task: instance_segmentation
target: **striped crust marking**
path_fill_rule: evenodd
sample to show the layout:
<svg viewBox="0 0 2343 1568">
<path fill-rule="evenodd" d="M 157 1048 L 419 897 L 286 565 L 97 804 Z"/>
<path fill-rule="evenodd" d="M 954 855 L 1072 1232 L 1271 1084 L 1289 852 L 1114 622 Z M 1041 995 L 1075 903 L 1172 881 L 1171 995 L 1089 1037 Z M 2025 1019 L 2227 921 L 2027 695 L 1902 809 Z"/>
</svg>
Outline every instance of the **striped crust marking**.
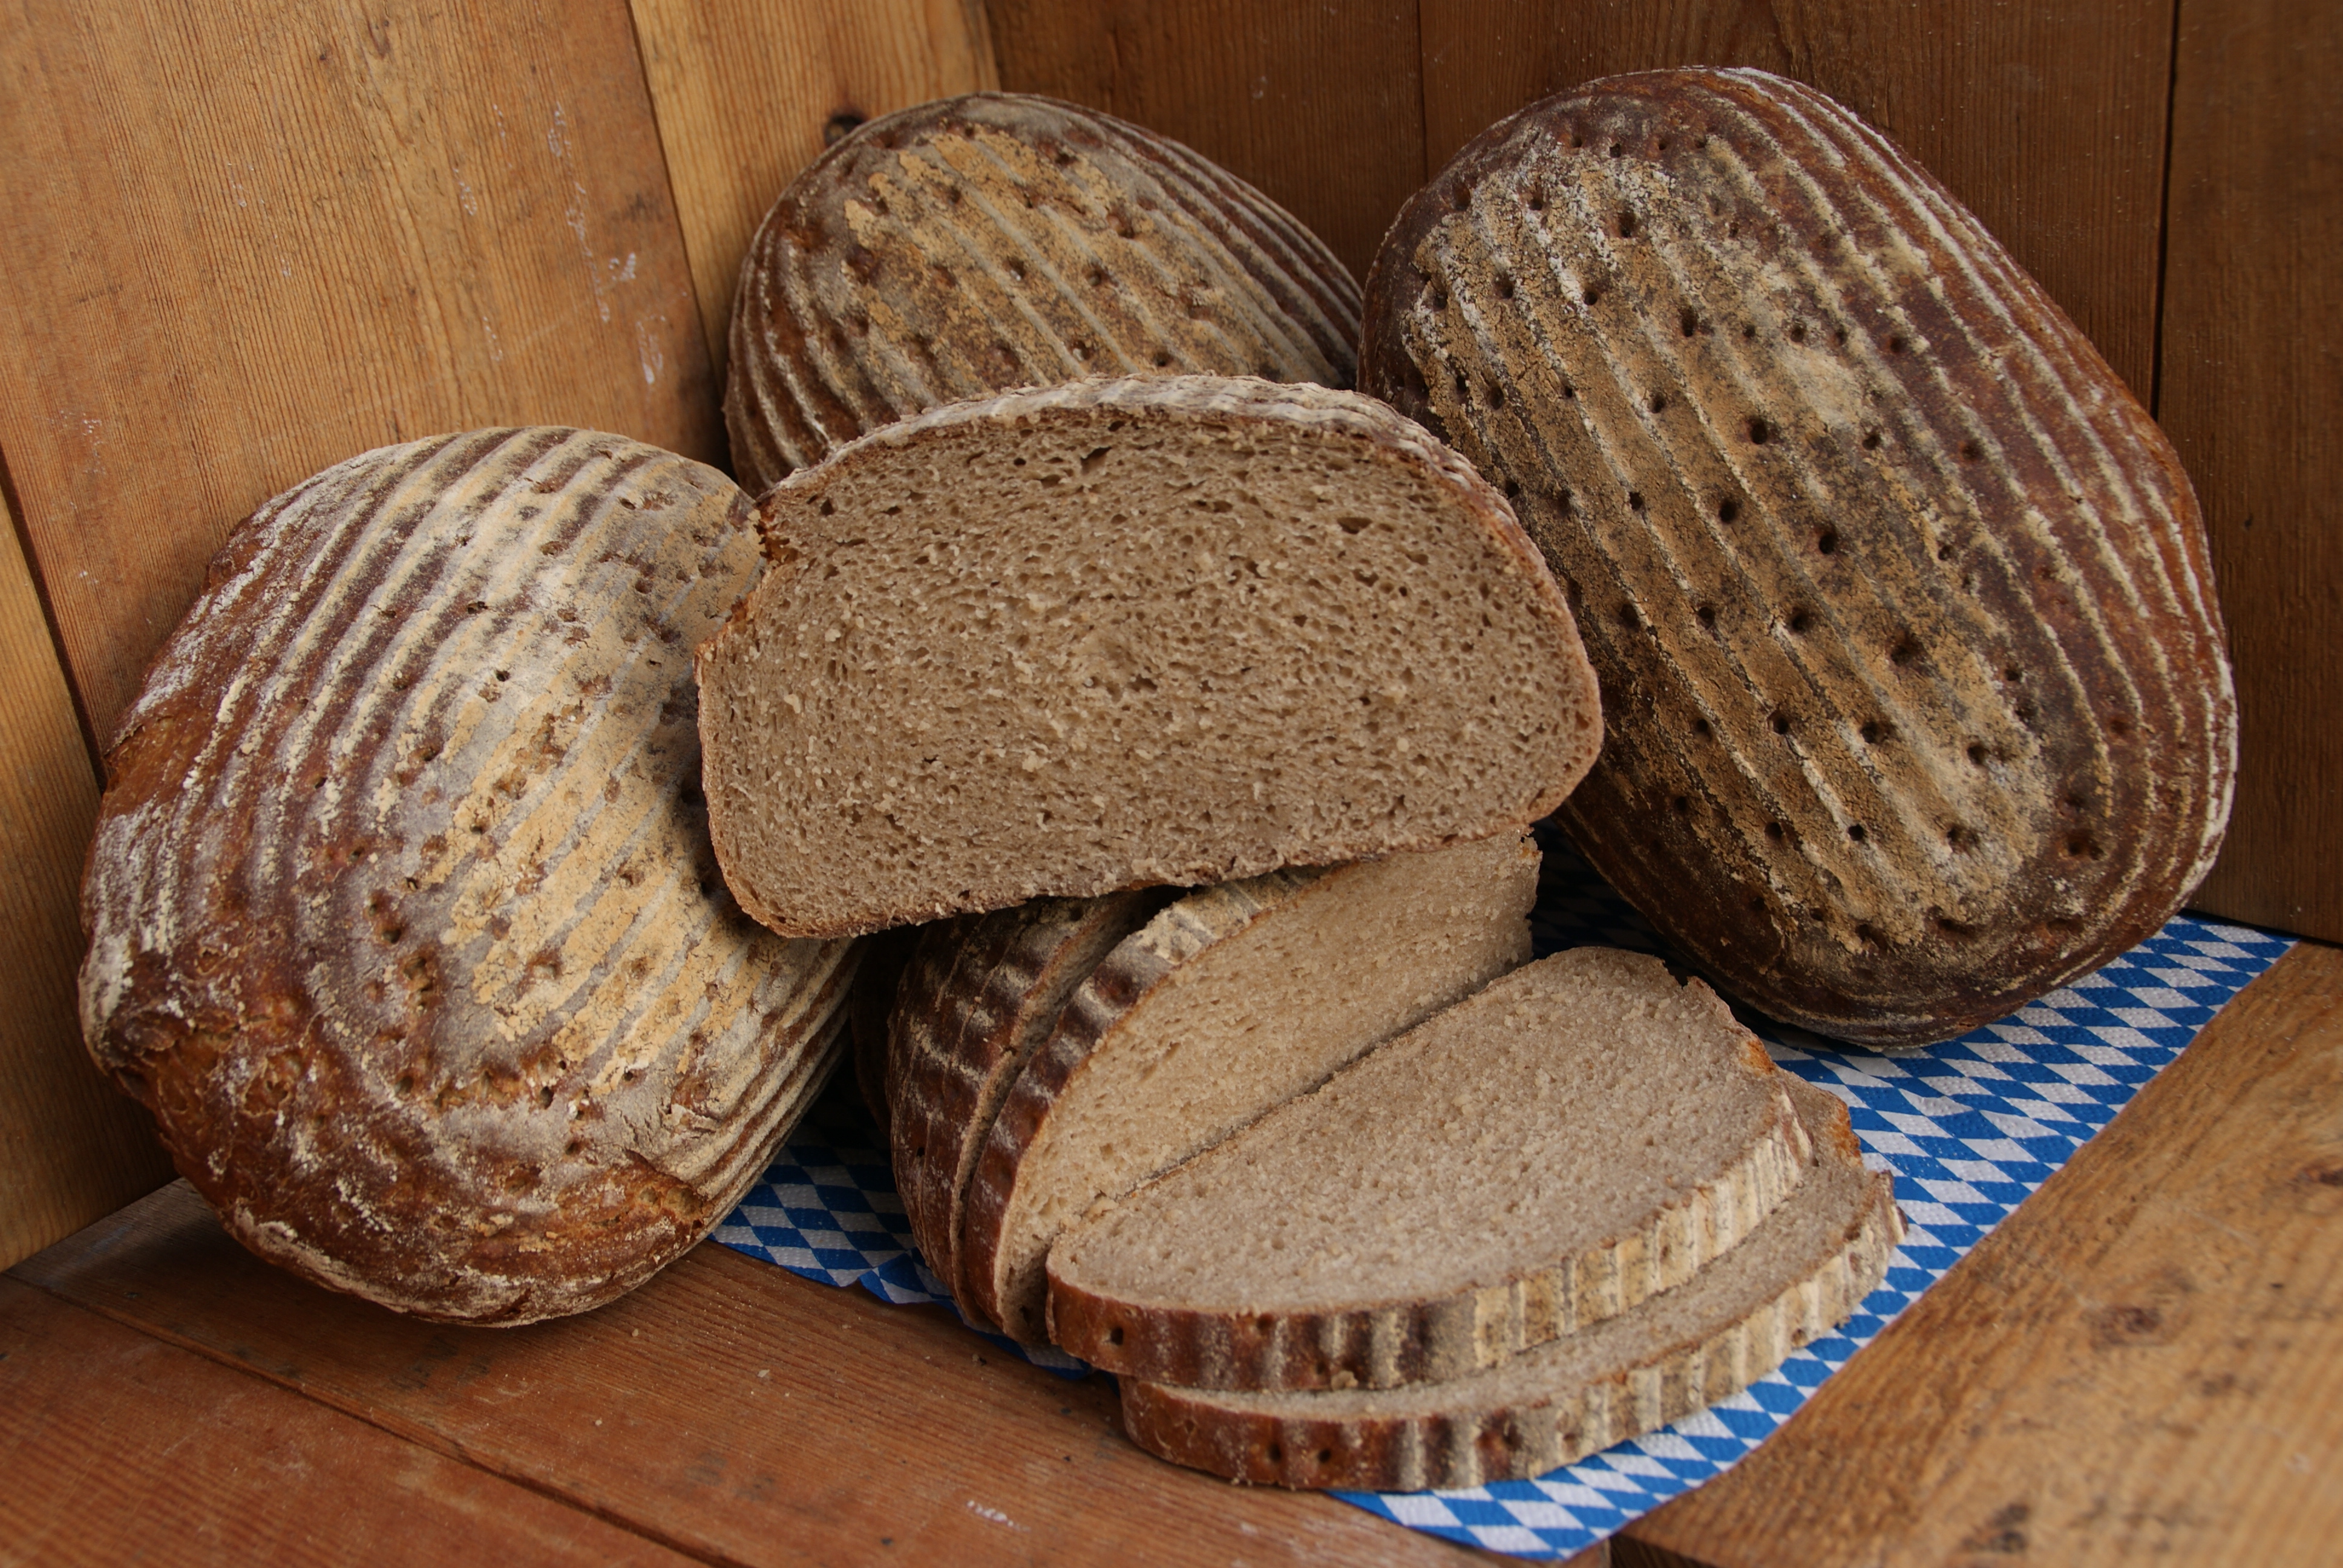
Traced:
<svg viewBox="0 0 2343 1568">
<path fill-rule="evenodd" d="M 2236 711 L 2199 511 L 2168 443 L 2073 325 L 1945 189 L 1869 128 L 1813 91 L 1754 71 L 1675 71 L 1609 79 L 1532 106 L 1478 137 L 1400 216 L 1370 278 L 1362 383 L 1449 437 L 1508 494 L 1572 594 L 1610 708 L 1652 720 L 1616 729 L 1564 820 L 1604 876 L 1725 987 L 1769 1013 L 1841 1038 L 1895 1046 L 1955 1034 L 2101 963 L 2157 928 L 2211 866 L 2233 790 Z"/>
<path fill-rule="evenodd" d="M 93 1057 L 152 1111 L 179 1167 L 253 1250 L 326 1283 L 425 1317 L 509 1323 L 583 1309 L 622 1292 L 694 1242 L 738 1200 L 837 1059 L 838 1018 L 855 963 L 850 944 L 783 941 L 747 920 L 724 891 L 706 831 L 688 651 L 750 583 L 758 560 L 744 498 L 715 470 L 612 435 L 546 428 L 472 432 L 363 454 L 269 502 L 235 532 L 117 733 L 85 890 L 81 1017 Z"/>
<path fill-rule="evenodd" d="M 759 491 L 851 438 L 920 409 L 1011 387 L 1136 372 L 1249 375 L 1349 387 L 1354 381 L 1360 290 L 1340 261 L 1302 225 L 1261 193 L 1177 144 L 1106 116 L 1044 98 L 984 93 L 914 107 L 869 122 L 824 153 L 777 200 L 746 252 L 735 293 L 725 410 L 743 481 Z"/>
<path fill-rule="evenodd" d="M 713 839 L 733 891 L 751 915 L 784 935 L 857 935 L 894 924 L 1002 908 L 1043 895 L 1089 897 L 1140 883 L 1190 884 L 1255 876 L 1283 864 L 1332 864 L 1519 829 L 1554 811 L 1594 763 L 1602 741 L 1600 699 L 1569 608 L 1544 558 L 1503 499 L 1463 458 L 1376 399 L 1322 387 L 1236 377 L 1126 377 L 1017 391 L 927 410 L 844 446 L 819 467 L 792 475 L 759 502 L 767 554 L 774 567 L 699 652 L 696 666 L 710 715 L 723 713 L 770 672 L 755 669 L 766 628 L 779 621 L 834 496 L 860 494 L 906 450 L 956 458 L 955 438 L 1012 441 L 1030 432 L 1142 422 L 1351 448 L 1368 463 L 1402 466 L 1454 504 L 1493 557 L 1485 575 L 1509 590 L 1497 601 L 1533 627 L 1552 684 L 1534 693 L 1536 707 L 1522 722 L 1537 732 L 1550 759 L 1518 781 L 1528 794 L 1486 806 L 1487 816 L 1442 833 L 1354 833 L 1337 842 L 1246 844 L 1230 857 L 1180 844 L 1182 857 L 1102 865 L 1079 886 L 1041 886 L 1019 867 L 1005 868 L 995 885 L 940 890 L 917 907 L 855 905 L 856 889 L 789 884 L 789 865 L 759 868 L 740 854 L 754 800 L 772 789 L 768 761 L 712 721 L 705 731 Z"/>
<path fill-rule="evenodd" d="M 890 1153 L 907 1221 L 921 1256 L 972 1317 L 979 1315 L 961 1283 L 957 1241 L 968 1188 L 982 1143 L 1011 1083 L 1051 1031 L 1069 996 L 1114 946 L 1148 919 L 1171 895 L 1153 890 L 1087 900 L 1046 899 L 981 917 L 966 917 L 925 927 L 907 969 L 889 1029 L 888 1099 L 896 1117 Z"/>
<path fill-rule="evenodd" d="M 1614 1316 L 1687 1281 L 1759 1226 L 1805 1175 L 1811 1152 L 1782 1075 L 1755 1037 L 1742 1032 L 1731 1065 L 1765 1087 L 1767 1107 L 1745 1145 L 1720 1156 L 1715 1171 L 1632 1227 L 1560 1259 L 1527 1259 L 1509 1277 L 1448 1294 L 1302 1308 L 1210 1311 L 1086 1290 L 1072 1234 L 1050 1251 L 1050 1339 L 1105 1372 L 1188 1388 L 1238 1390 L 1380 1388 L 1460 1377 Z M 1571 986 L 1557 957 L 1514 971 L 1415 1030 L 1469 1029 L 1481 1017 L 1514 1011 L 1533 989 Z M 1739 1031 L 1730 1010 L 1703 983 L 1682 1000 L 1706 1028 Z M 1289 1103 L 1239 1136 L 1276 1140 L 1311 1109 Z M 1335 1092 L 1388 1051 L 1417 1056 L 1410 1037 L 1388 1044 L 1334 1077 L 1325 1092 Z M 1607 953 L 1655 982 L 1654 996 L 1678 989 L 1656 959 Z M 1572 1103 L 1571 1115 L 1616 1121 L 1613 1106 Z"/>
<path fill-rule="evenodd" d="M 1243 1394 L 1200 1391 L 1127 1378 L 1121 1382 L 1126 1432 L 1148 1452 L 1232 1480 L 1292 1487 L 1413 1491 L 1534 1477 L 1680 1419 L 1768 1375 L 1795 1350 L 1842 1322 L 1881 1280 L 1904 1231 L 1888 1173 L 1865 1171 L 1843 1106 L 1825 1091 L 1790 1081 L 1815 1151 L 1815 1168 L 1757 1235 L 1681 1289 L 1497 1369 L 1399 1391 Z M 1786 1278 L 1750 1278 L 1769 1230 L 1795 1230 L 1799 1239 Z"/>
<path fill-rule="evenodd" d="M 1291 869 L 1205 890 L 1173 902 L 1110 952 L 1067 1001 L 1052 1032 L 1019 1074 L 989 1129 L 967 1190 L 959 1254 L 965 1300 L 1010 1336 L 1028 1343 L 1048 1342 L 1047 1248 L 1056 1230 L 1080 1217 L 1090 1199 L 1075 1202 L 1037 1173 L 1065 1151 L 1062 1104 L 1096 1088 L 1091 1076 L 1124 1031 L 1147 1020 L 1151 1004 L 1188 988 L 1217 984 L 1212 956 L 1242 950 L 1241 939 L 1272 920 L 1292 929 L 1334 915 L 1343 904 L 1408 893 L 1416 876 L 1434 876 L 1433 854 L 1487 856 L 1490 910 L 1423 910 L 1423 950 L 1442 955 L 1452 986 L 1443 994 L 1377 1000 L 1388 1004 L 1387 1014 L 1341 1042 L 1341 1054 L 1224 1126 L 1197 1124 L 1179 1130 L 1185 1145 L 1121 1183 L 1123 1191 L 1210 1146 L 1286 1098 L 1307 1091 L 1354 1057 L 1459 999 L 1528 957 L 1526 917 L 1535 893 L 1537 851 L 1523 839 L 1510 837 L 1420 856 L 1396 856 L 1330 869 Z M 1299 973 L 1282 1002 L 1286 1010 L 1330 1010 L 1354 999 L 1330 997 Z M 1451 953 L 1502 930 L 1499 960 L 1490 967 L 1468 972 L 1469 957 Z M 1208 1055 L 1197 1043 L 1189 1057 Z"/>
</svg>

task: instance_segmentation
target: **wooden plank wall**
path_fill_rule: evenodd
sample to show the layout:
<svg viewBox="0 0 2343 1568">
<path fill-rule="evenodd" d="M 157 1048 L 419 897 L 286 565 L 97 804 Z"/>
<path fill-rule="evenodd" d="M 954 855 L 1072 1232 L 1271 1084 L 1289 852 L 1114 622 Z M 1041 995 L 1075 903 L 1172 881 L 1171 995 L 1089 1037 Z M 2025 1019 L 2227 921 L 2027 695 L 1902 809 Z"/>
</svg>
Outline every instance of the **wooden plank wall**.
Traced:
<svg viewBox="0 0 2343 1568">
<path fill-rule="evenodd" d="M 0 558 L 0 628 L 11 783 L 0 799 L 12 867 L 0 966 L 24 997 L 0 1041 L 0 1260 L 13 1260 L 156 1180 L 159 1157 L 82 1059 L 70 1010 L 73 905 L 96 777 L 66 741 L 106 732 L 229 527 L 261 499 L 345 455 L 436 430 L 500 422 L 590 423 L 714 459 L 725 451 L 718 403 L 732 268 L 778 186 L 848 123 L 926 98 L 993 85 L 1087 102 L 1189 141 L 1295 209 L 1362 272 L 1398 205 L 1465 139 L 1510 109 L 1593 75 L 1677 63 L 1753 64 L 1810 80 L 1887 129 L 1974 206 L 2145 395 L 2159 402 L 2206 498 L 2236 640 L 2247 740 L 2233 844 L 2202 900 L 2220 913 L 2343 940 L 2343 814 L 2329 809 L 2342 734 L 2343 551 L 2315 509 L 2335 474 L 2343 390 L 2334 342 L 2343 119 L 2331 82 L 2343 22 L 2314 0 L 392 0 L 360 14 L 334 0 L 126 0 L 110 8 L 0 0 L 0 480 L 22 557 Z"/>
</svg>

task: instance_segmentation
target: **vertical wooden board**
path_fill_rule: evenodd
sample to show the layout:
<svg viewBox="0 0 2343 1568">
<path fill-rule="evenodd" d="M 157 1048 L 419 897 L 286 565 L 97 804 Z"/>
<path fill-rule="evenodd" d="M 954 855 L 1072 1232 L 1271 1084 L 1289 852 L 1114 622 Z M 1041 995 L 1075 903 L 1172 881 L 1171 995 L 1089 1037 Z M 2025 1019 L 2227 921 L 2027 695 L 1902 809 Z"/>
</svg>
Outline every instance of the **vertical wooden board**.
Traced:
<svg viewBox="0 0 2343 1568">
<path fill-rule="evenodd" d="M 1951 188 L 2069 313 L 2145 403 L 2150 392 L 2155 341 L 2157 255 L 2173 0 L 2047 0 L 2026 5 L 1966 0 L 1543 0 L 1495 8 L 1470 0 L 1423 0 L 1427 161 L 1434 172 L 1468 139 L 1517 107 L 1601 75 L 1686 65 L 1751 65 L 1795 77 L 1831 95 L 1889 136 Z"/>
<path fill-rule="evenodd" d="M 782 7 L 750 0 L 632 0 L 633 16 L 701 312 L 710 359 L 720 378 L 739 263 L 765 213 L 789 180 L 850 125 L 910 106 L 999 85 L 980 0 L 809 0 Z"/>
<path fill-rule="evenodd" d="M 64 676 L 4 498 L 0 496 L 0 968 L 12 993 L 0 1013 L 0 1269 L 51 1243 L 169 1180 L 170 1169 L 146 1113 L 101 1075 L 82 1048 L 74 980 L 83 945 L 76 910 L 83 854 L 94 820 L 98 789 Z"/>
<path fill-rule="evenodd" d="M 1182 142 L 1249 181 L 1302 219 L 1360 278 L 1396 210 L 1425 178 L 1416 0 L 1327 0 L 1322 5 L 1262 6 L 1242 0 L 1199 0 L 1172 6 L 1138 0 L 990 0 L 991 34 L 1004 88 L 1065 99 L 1107 112 Z"/>
<path fill-rule="evenodd" d="M 2241 755 L 2237 801 L 2224 853 L 2197 902 L 2226 916 L 2343 941 L 2343 531 L 2333 516 L 2343 477 L 2343 355 L 2335 327 L 2343 304 L 2343 8 L 2294 0 L 2182 0 L 2176 84 L 2172 183 L 2159 416 L 2196 481 L 2206 509 L 2239 687 Z"/>
<path fill-rule="evenodd" d="M 2329 1563 L 2343 1524 L 2343 950 L 2304 943 L 2256 980 L 2086 1147 L 1735 1469 L 1629 1526 L 1634 1538 L 1722 1568 L 1883 1564 Z"/>
<path fill-rule="evenodd" d="M 146 663 L 198 588 L 204 564 L 231 525 L 262 500 L 334 461 L 375 446 L 449 429 L 509 423 L 570 423 L 610 429 L 712 461 L 721 456 L 721 420 L 625 0 L 388 0 L 362 11 L 342 0 L 254 0 L 228 8 L 156 0 L 94 8 L 46 0 L 0 0 L 0 440 L 78 695 L 101 738 L 136 690 Z"/>
<path fill-rule="evenodd" d="M 600 1519 L 62 1302 L 13 1280 L 0 1280 L 0 1563 L 60 1564 L 578 1563 L 684 1565 L 693 1561 Z"/>
</svg>

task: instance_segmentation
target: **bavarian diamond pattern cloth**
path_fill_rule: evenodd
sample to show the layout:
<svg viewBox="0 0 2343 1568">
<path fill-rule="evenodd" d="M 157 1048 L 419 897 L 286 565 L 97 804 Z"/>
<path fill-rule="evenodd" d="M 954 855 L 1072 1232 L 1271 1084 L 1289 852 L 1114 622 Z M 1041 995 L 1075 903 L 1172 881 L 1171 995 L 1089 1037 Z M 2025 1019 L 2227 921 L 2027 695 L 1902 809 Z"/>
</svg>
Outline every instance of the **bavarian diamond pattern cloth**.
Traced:
<svg viewBox="0 0 2343 1568">
<path fill-rule="evenodd" d="M 2002 1021 L 1924 1050 L 1888 1057 L 1855 1050 L 1744 1014 L 1781 1065 L 1845 1100 L 1868 1163 L 1893 1171 L 1908 1231 L 1882 1283 L 1835 1335 L 1812 1342 L 1753 1387 L 1685 1420 L 1534 1480 L 1431 1493 L 1335 1494 L 1406 1527 L 1532 1559 L 1566 1557 L 1602 1540 L 1649 1510 L 1722 1473 L 1788 1419 L 1815 1388 L 1974 1246 L 2181 1050 L 2228 999 L 2288 950 L 2290 940 L 2184 913 L 2130 952 Z M 913 1252 L 884 1153 L 873 1147 L 839 1147 L 834 1125 L 828 1141 L 793 1141 L 715 1236 L 724 1243 L 831 1285 L 860 1285 L 890 1302 L 949 1302 L 948 1293 Z M 1558 833 L 1540 828 L 1545 866 L 1532 927 L 1537 956 L 1580 945 L 1611 945 L 1674 958 L 1648 924 L 1591 870 Z M 1076 1376 L 1081 1364 L 1047 1351 L 1032 1358 Z"/>
</svg>

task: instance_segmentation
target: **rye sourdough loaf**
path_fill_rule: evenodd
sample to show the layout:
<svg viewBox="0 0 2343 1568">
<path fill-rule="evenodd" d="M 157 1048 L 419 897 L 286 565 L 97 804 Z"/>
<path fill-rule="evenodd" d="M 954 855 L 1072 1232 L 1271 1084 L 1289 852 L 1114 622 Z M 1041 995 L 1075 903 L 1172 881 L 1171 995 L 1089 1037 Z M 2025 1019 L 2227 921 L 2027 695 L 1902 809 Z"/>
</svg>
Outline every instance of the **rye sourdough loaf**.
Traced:
<svg viewBox="0 0 2343 1568">
<path fill-rule="evenodd" d="M 1121 1382 L 1126 1430 L 1148 1452 L 1234 1480 L 1295 1487 L 1396 1490 L 1469 1487 L 1537 1475 L 1665 1424 L 1737 1392 L 1778 1367 L 1790 1352 L 1844 1321 L 1879 1282 L 1903 1231 L 1887 1173 L 1865 1171 L 1843 1105 L 1823 1090 L 1785 1079 L 1814 1151 L 1805 1176 L 1749 1237 L 1684 1283 L 1616 1316 L 1457 1380 L 1391 1389 L 1244 1393 L 1192 1390 L 1127 1378 Z"/>
<path fill-rule="evenodd" d="M 1170 900 L 1168 890 L 1104 895 L 1091 900 L 1043 899 L 982 916 L 964 916 L 920 928 L 889 1026 L 888 1102 L 903 1108 L 890 1141 L 893 1171 L 913 1241 L 931 1270 L 960 1298 L 959 1244 L 967 1190 L 976 1158 L 1002 1100 L 1034 1050 L 1047 1039 L 1071 993 L 1113 948 Z"/>
<path fill-rule="evenodd" d="M 1048 1038 L 1030 1057 L 985 1132 L 968 1185 L 959 1256 L 962 1305 L 1026 1343 L 1046 1340 L 1046 1257 L 1056 1234 L 1102 1199 L 1116 1198 L 1318 1084 L 1361 1053 L 1467 995 L 1529 956 L 1528 913 L 1536 895 L 1537 850 L 1523 835 L 1509 834 L 1468 845 L 1323 869 L 1289 870 L 1190 893 L 1115 946 L 1072 993 Z"/>
<path fill-rule="evenodd" d="M 1042 98 L 988 92 L 921 106 L 869 122 L 822 154 L 780 196 L 746 252 L 734 300 L 725 407 L 737 471 L 758 492 L 861 434 L 924 408 L 1011 388 L 1148 370 L 1259 377 L 1347 387 L 1353 384 L 1360 291 L 1344 267 L 1302 225 L 1249 186 L 1174 143 L 1101 114 Z"/>
<path fill-rule="evenodd" d="M 1750 1233 L 1797 1183 L 1809 1158 L 1805 1136 L 1771 1057 L 1704 983 L 1675 981 L 1657 957 L 1581 947 L 1513 971 L 1057 1239 L 1048 1265 L 1051 1338 L 1065 1350 L 1116 1374 L 1195 1387 L 1253 1390 L 1371 1387 L 1454 1378 L 1605 1319 L 1685 1282 Z"/>
<path fill-rule="evenodd" d="M 177 1165 L 247 1247 L 319 1282 L 427 1318 L 509 1325 L 587 1308 L 623 1292 L 692 1244 L 736 1201 L 834 1063 L 850 947 L 778 938 L 741 915 L 724 890 L 705 831 L 689 651 L 743 593 L 759 563 L 745 498 L 716 470 L 612 435 L 540 428 L 481 431 L 381 449 L 346 461 L 266 504 L 234 533 L 116 734 L 85 888 L 81 1018 L 96 1061 L 152 1111 Z"/>
<path fill-rule="evenodd" d="M 1571 595 L 1614 724 L 1601 760 L 1562 819 L 1600 871 L 1725 988 L 1771 1014 L 1843 1039 L 1895 1047 L 1944 1037 L 2006 1013 L 2153 932 L 2210 867 L 2229 809 L 2235 743 L 2234 700 L 2198 506 L 2168 443 L 2073 324 L 1941 185 L 1845 111 L 1807 88 L 1755 71 L 1679 70 L 1606 79 L 1531 106 L 1480 136 L 1402 212 L 1370 276 L 1362 384 L 1443 434 L 1506 492 Z"/>
<path fill-rule="evenodd" d="M 837 936 L 1056 896 L 1086 897 L 1147 884 L 1193 885 L 1513 832 L 1553 809 L 1591 763 L 1601 735 L 1595 687 L 1559 589 L 1500 497 L 1415 425 L 1357 395 L 1247 379 L 1139 377 L 1031 391 L 934 410 L 879 431 L 783 483 L 763 502 L 769 568 L 756 590 L 699 655 L 711 827 L 728 881 L 749 912 L 787 936 Z"/>
</svg>

